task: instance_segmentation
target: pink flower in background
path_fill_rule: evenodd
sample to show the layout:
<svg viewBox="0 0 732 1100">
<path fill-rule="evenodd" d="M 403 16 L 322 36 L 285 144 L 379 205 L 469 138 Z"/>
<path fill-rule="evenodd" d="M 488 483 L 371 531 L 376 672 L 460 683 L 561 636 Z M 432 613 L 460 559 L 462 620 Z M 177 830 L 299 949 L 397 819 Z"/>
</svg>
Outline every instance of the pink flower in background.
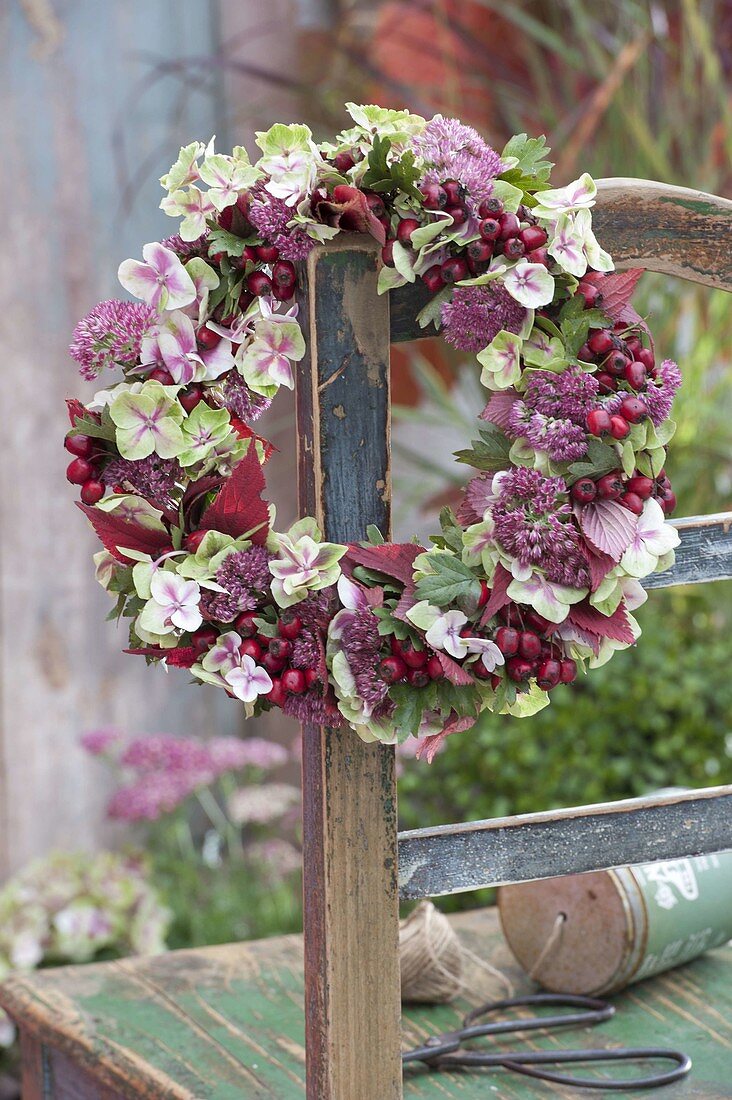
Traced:
<svg viewBox="0 0 732 1100">
<path fill-rule="evenodd" d="M 119 730 L 113 727 L 100 727 L 102 728 L 85 732 L 80 739 L 84 749 L 92 755 L 105 755 L 122 744 L 123 736 Z"/>
</svg>

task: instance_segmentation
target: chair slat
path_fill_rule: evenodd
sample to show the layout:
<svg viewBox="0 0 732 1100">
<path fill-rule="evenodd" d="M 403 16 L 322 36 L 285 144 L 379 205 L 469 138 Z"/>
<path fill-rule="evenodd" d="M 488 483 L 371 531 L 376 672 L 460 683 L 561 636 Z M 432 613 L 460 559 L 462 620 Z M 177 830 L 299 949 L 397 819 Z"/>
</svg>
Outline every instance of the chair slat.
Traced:
<svg viewBox="0 0 732 1100">
<path fill-rule="evenodd" d="M 672 522 L 679 532 L 682 541 L 676 552 L 676 561 L 673 567 L 661 573 L 652 574 L 641 582 L 645 588 L 660 588 L 688 584 L 732 579 L 732 512 L 694 517 L 686 517 Z"/>
<path fill-rule="evenodd" d="M 599 239 L 612 254 L 618 269 L 637 267 L 674 276 L 732 292 L 732 200 L 694 190 L 641 179 L 610 178 L 598 181 L 597 204 L 593 212 L 594 226 Z M 391 342 L 396 343 L 435 335 L 435 328 L 420 329 L 416 316 L 432 297 L 420 280 L 391 293 Z"/>
<path fill-rule="evenodd" d="M 473 822 L 403 832 L 399 836 L 399 878 L 401 899 L 411 900 L 625 865 L 704 854 L 732 848 L 732 785 L 720 787 Z"/>
</svg>

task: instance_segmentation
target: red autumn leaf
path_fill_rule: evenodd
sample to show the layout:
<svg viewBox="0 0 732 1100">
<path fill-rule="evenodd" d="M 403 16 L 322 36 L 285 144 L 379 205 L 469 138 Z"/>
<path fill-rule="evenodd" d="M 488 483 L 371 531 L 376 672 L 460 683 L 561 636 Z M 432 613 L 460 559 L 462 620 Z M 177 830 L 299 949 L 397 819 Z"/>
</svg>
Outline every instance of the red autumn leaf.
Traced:
<svg viewBox="0 0 732 1100">
<path fill-rule="evenodd" d="M 585 555 L 588 563 L 590 576 L 590 587 L 592 592 L 596 591 L 606 576 L 614 567 L 616 563 L 609 555 L 596 551 L 586 542 L 584 549 Z"/>
<path fill-rule="evenodd" d="M 509 426 L 510 414 L 515 403 L 519 399 L 519 395 L 513 388 L 500 392 L 494 393 L 483 410 L 479 415 L 479 419 L 492 423 L 504 430 Z"/>
<path fill-rule="evenodd" d="M 394 617 L 413 626 L 411 622 L 407 617 L 407 612 L 418 602 L 416 598 L 416 589 L 413 584 L 409 584 L 405 588 L 394 610 Z"/>
<path fill-rule="evenodd" d="M 581 630 L 602 638 L 607 638 L 628 644 L 633 644 L 635 640 L 629 624 L 626 612 L 623 606 L 619 606 L 611 616 L 604 615 L 586 601 L 571 607 L 567 621 Z"/>
<path fill-rule="evenodd" d="M 267 502 L 261 499 L 261 494 L 266 484 L 255 446 L 250 446 L 245 456 L 237 465 L 214 501 L 201 516 L 199 525 L 201 529 L 215 530 L 236 538 L 256 528 L 251 537 L 253 543 L 263 545 L 267 537 L 269 526 L 269 514 Z"/>
<path fill-rule="evenodd" d="M 311 201 L 312 208 L 319 220 L 328 225 L 338 227 L 342 229 L 371 234 L 382 246 L 385 244 L 386 236 L 384 227 L 374 215 L 363 192 L 356 188 L 345 184 L 335 186 L 333 194 L 330 198 L 322 192 L 316 192 Z"/>
<path fill-rule="evenodd" d="M 622 320 L 621 314 L 630 301 L 640 278 L 644 273 L 643 269 L 631 269 L 626 271 L 609 273 L 604 275 L 600 278 L 596 278 L 595 282 L 602 296 L 600 307 L 612 320 L 617 321 Z"/>
<path fill-rule="evenodd" d="M 261 445 L 263 453 L 263 462 L 265 465 L 277 448 L 271 442 L 254 432 L 254 430 L 237 417 L 231 416 L 230 420 L 231 426 L 240 438 L 253 440 Z"/>
<path fill-rule="evenodd" d="M 190 668 L 198 659 L 202 655 L 193 647 L 178 647 L 167 649 L 152 647 L 124 649 L 125 653 L 133 655 L 143 655 L 166 660 L 167 664 L 171 667 Z"/>
<path fill-rule="evenodd" d="M 77 506 L 84 512 L 105 548 L 117 560 L 125 564 L 137 560 L 124 555 L 124 549 L 136 551 L 149 555 L 154 559 L 172 548 L 170 537 L 165 531 L 155 530 L 143 526 L 133 521 L 123 519 L 100 509 L 77 502 Z"/>
<path fill-rule="evenodd" d="M 443 672 L 447 680 L 451 683 L 458 686 L 465 686 L 473 684 L 474 680 L 467 670 L 447 654 L 437 650 L 435 653 L 442 667 Z"/>
<path fill-rule="evenodd" d="M 73 428 L 77 420 L 89 415 L 83 403 L 76 399 L 67 399 L 66 404 L 70 422 Z"/>
<path fill-rule="evenodd" d="M 637 529 L 637 517 L 620 503 L 608 500 L 597 500 L 582 507 L 579 513 L 579 523 L 583 533 L 592 546 L 601 553 L 610 556 L 616 564 L 630 544 Z"/>
<path fill-rule="evenodd" d="M 465 487 L 463 499 L 458 508 L 456 517 L 463 527 L 482 522 L 485 512 L 492 502 L 493 498 L 492 490 L 493 474 L 480 474 L 472 478 Z"/>
<path fill-rule="evenodd" d="M 493 578 L 493 585 L 481 619 L 481 626 L 485 625 L 495 614 L 511 601 L 506 592 L 513 578 L 502 564 L 498 563 Z"/>
<path fill-rule="evenodd" d="M 452 715 L 440 733 L 425 738 L 420 744 L 415 756 L 419 759 L 425 758 L 430 765 L 437 753 L 441 749 L 445 740 L 450 734 L 467 730 L 475 724 L 476 717 L 472 716 L 459 717 L 452 711 Z"/>
<path fill-rule="evenodd" d="M 415 558 L 426 550 L 418 544 L 393 544 L 385 543 L 377 546 L 354 544 L 350 545 L 346 556 L 357 564 L 395 579 L 406 585 L 412 584 Z"/>
</svg>

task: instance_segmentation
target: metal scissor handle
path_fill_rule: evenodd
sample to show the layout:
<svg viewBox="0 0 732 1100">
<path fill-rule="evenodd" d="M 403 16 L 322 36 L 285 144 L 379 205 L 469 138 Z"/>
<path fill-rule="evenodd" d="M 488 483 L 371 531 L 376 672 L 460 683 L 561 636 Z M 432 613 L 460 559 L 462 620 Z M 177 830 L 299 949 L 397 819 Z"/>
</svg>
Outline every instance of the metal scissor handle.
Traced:
<svg viewBox="0 0 732 1100">
<path fill-rule="evenodd" d="M 523 1052 L 473 1051 L 462 1049 L 463 1043 L 472 1039 L 540 1029 L 593 1025 L 613 1017 L 616 1008 L 606 1002 L 585 996 L 543 993 L 491 1002 L 473 1010 L 465 1017 L 461 1028 L 432 1037 L 422 1046 L 402 1054 L 403 1063 L 420 1061 L 435 1070 L 456 1068 L 485 1067 L 502 1068 L 549 1082 L 583 1088 L 603 1089 L 611 1091 L 657 1087 L 678 1080 L 691 1070 L 691 1061 L 683 1052 L 661 1048 L 634 1048 L 574 1050 L 535 1050 Z M 635 1079 L 583 1078 L 556 1072 L 544 1067 L 578 1063 L 642 1062 L 648 1060 L 672 1061 L 675 1068 Z M 479 1023 L 493 1013 L 509 1008 L 543 1006 L 577 1009 L 581 1011 Z"/>
</svg>

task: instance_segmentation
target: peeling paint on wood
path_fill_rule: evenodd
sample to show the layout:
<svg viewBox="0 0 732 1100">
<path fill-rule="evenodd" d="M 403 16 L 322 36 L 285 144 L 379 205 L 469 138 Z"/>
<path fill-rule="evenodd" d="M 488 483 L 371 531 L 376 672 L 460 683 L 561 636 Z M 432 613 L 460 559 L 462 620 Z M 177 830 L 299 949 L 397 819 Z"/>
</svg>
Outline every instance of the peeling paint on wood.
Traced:
<svg viewBox="0 0 732 1100">
<path fill-rule="evenodd" d="M 636 799 L 402 832 L 399 836 L 399 867 L 400 897 L 410 900 L 613 867 L 703 854 L 732 848 L 732 785 L 665 796 Z"/>
</svg>

